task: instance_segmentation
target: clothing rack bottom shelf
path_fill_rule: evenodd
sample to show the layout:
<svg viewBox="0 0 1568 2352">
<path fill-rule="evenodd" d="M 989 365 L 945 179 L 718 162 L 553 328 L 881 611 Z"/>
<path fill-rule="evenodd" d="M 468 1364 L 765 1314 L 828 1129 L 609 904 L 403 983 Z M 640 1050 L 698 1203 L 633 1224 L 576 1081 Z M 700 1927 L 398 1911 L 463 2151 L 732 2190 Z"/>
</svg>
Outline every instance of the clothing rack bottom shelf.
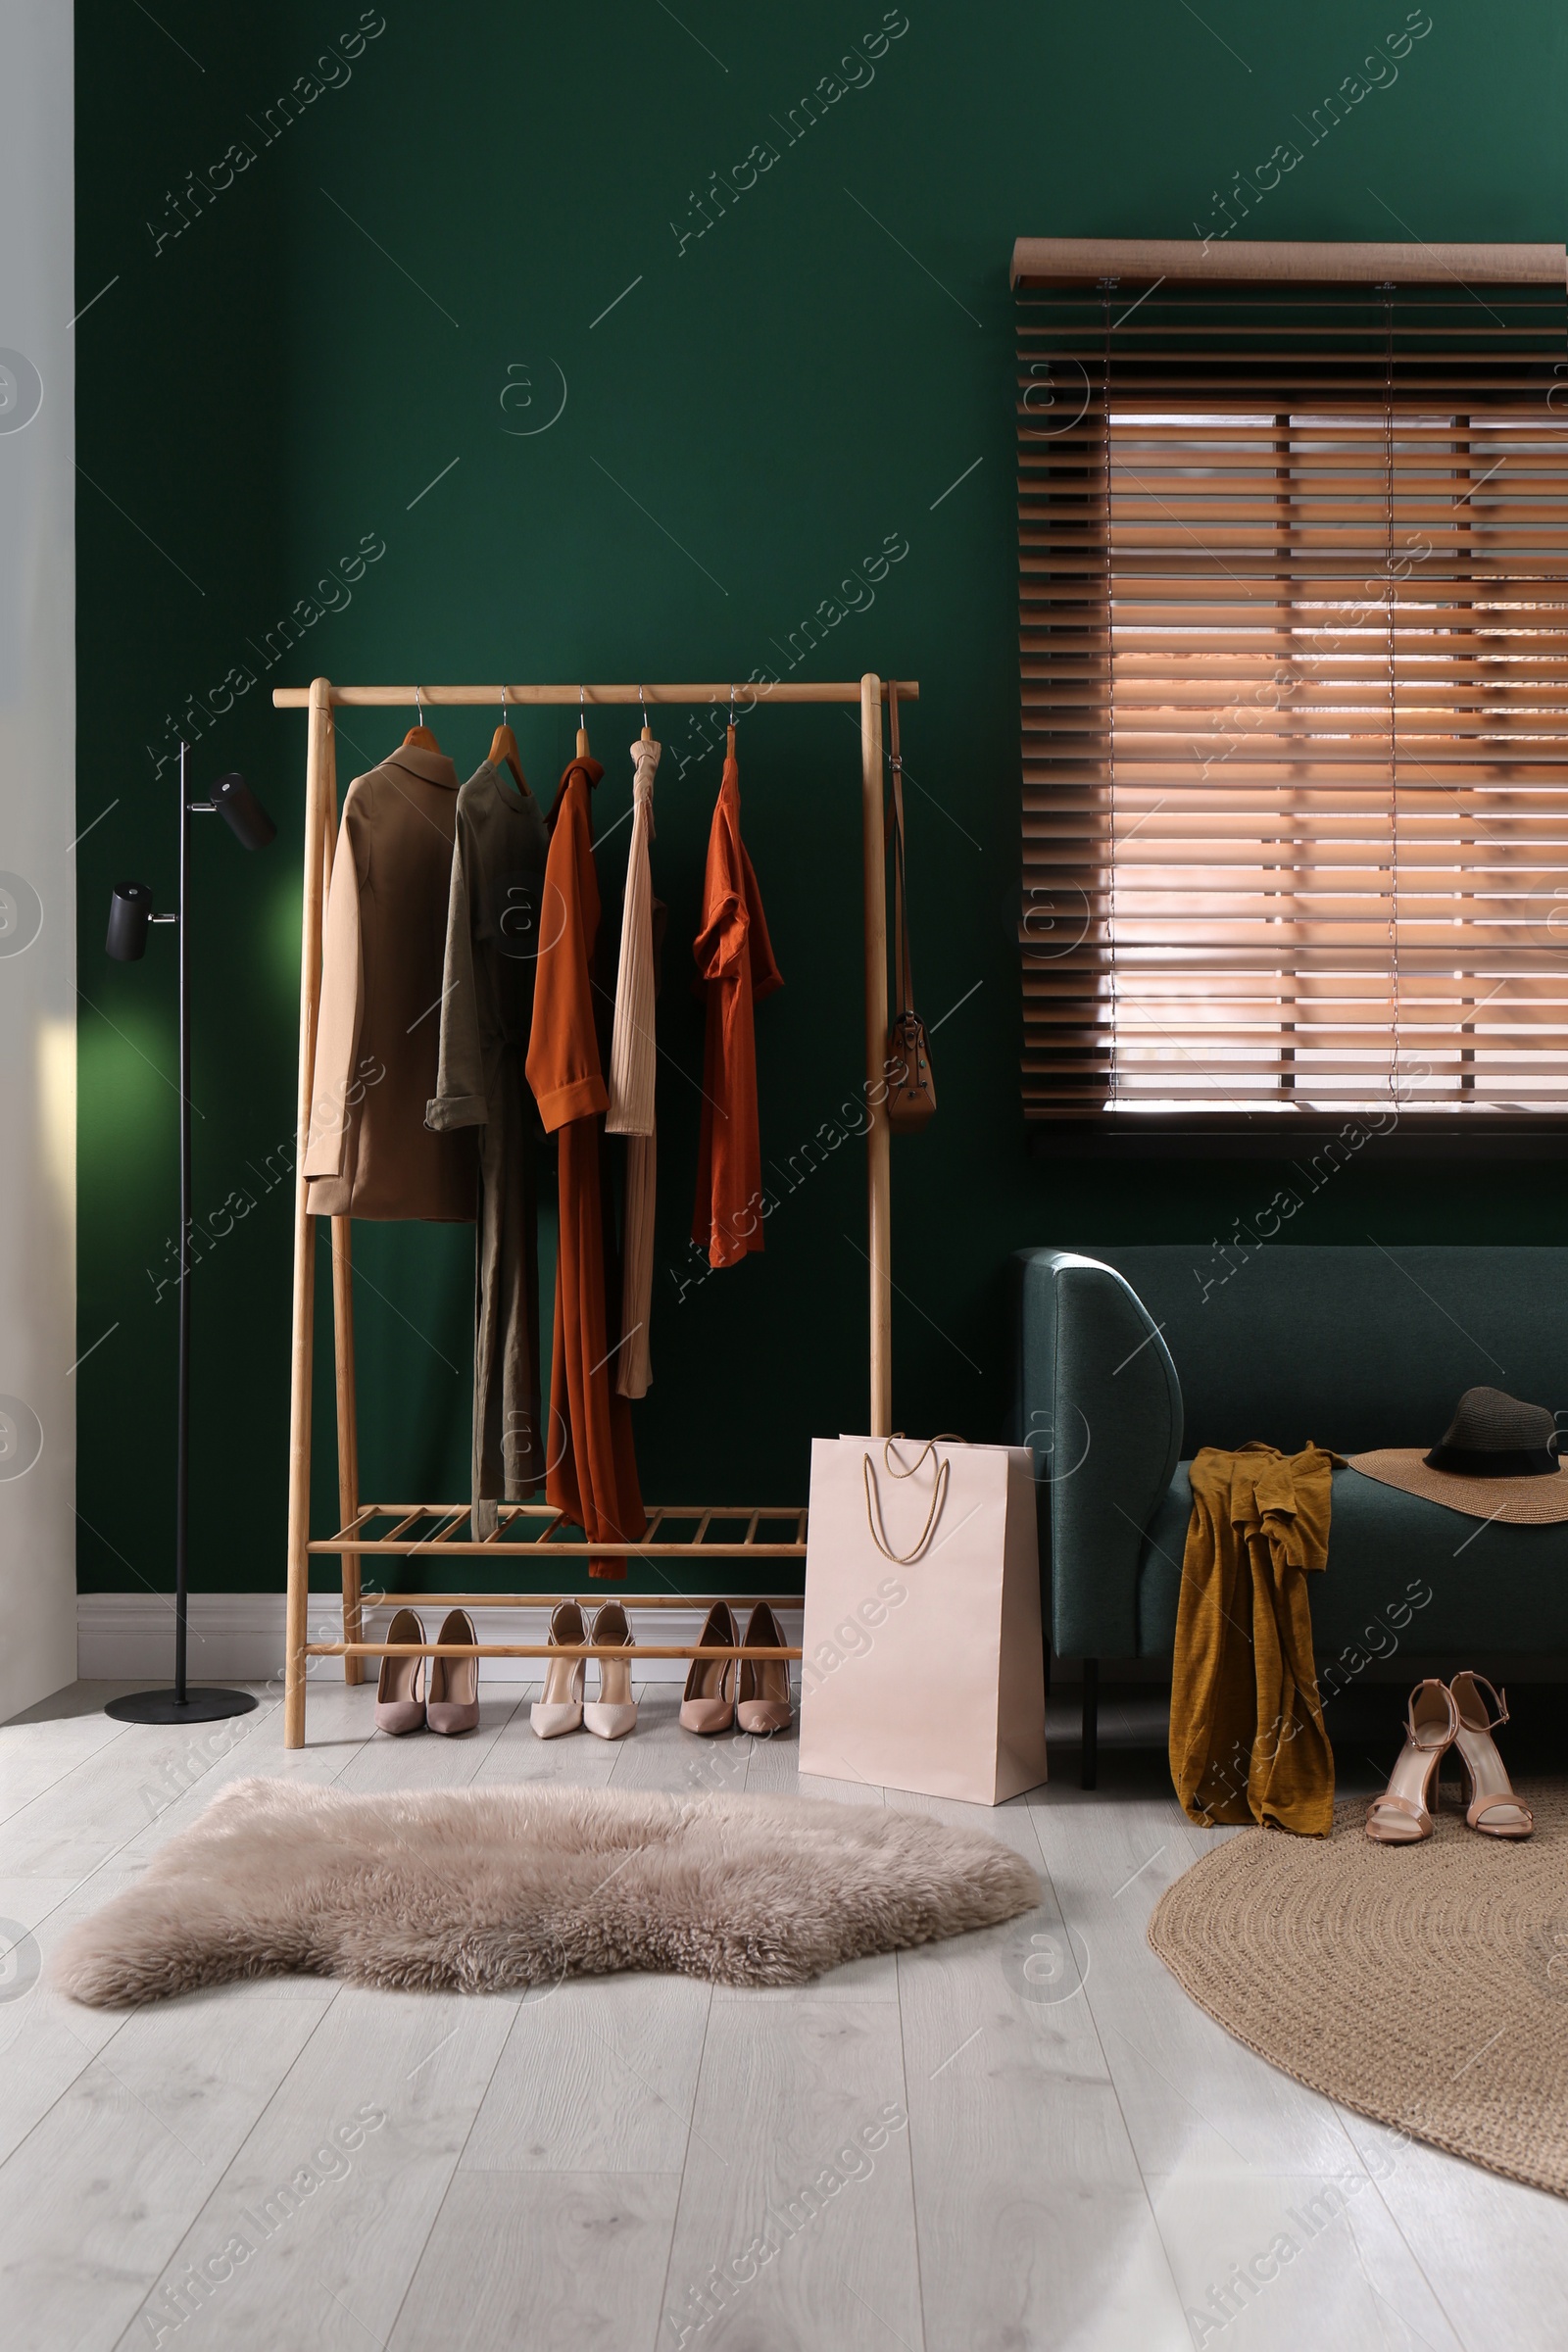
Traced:
<svg viewBox="0 0 1568 2352">
<path fill-rule="evenodd" d="M 504 1644 L 479 1642 L 472 1644 L 341 1642 L 305 1643 L 306 1656 L 378 1657 L 387 1656 L 478 1656 L 537 1658 L 618 1658 L 629 1661 L 694 1659 L 801 1660 L 803 1653 L 799 1647 L 682 1644 L 634 1646 L 596 1644 Z"/>
<path fill-rule="evenodd" d="M 694 1594 L 679 1592 L 649 1594 L 620 1592 L 602 1583 L 597 1590 L 566 1592 L 453 1592 L 424 1590 L 361 1595 L 363 1611 L 440 1605 L 449 1608 L 552 1608 L 564 1602 L 574 1602 L 583 1609 L 597 1608 L 609 1598 L 617 1598 L 625 1608 L 678 1608 L 707 1611 L 722 1599 L 732 1607 L 749 1608 L 765 1605 L 775 1610 L 802 1608 L 803 1594 Z M 316 1598 L 336 1597 L 330 1592 Z"/>
<path fill-rule="evenodd" d="M 534 1502 L 501 1504 L 495 1533 L 474 1539 L 469 1505 L 402 1502 L 364 1503 L 351 1508 L 335 1534 L 307 1543 L 307 1556 L 341 1560 L 343 1639 L 303 1642 L 303 1658 L 342 1658 L 346 1680 L 358 1683 L 365 1660 L 395 1656 L 466 1656 L 529 1659 L 626 1657 L 624 1645 L 486 1642 L 466 1645 L 366 1640 L 365 1618 L 402 1608 L 552 1609 L 565 1601 L 589 1611 L 613 1598 L 628 1610 L 686 1609 L 707 1613 L 720 1598 L 739 1611 L 762 1604 L 775 1610 L 801 1608 L 803 1594 L 711 1594 L 679 1591 L 656 1593 L 622 1592 L 615 1580 L 603 1580 L 594 1592 L 529 1592 L 362 1591 L 366 1561 L 394 1560 L 424 1570 L 431 1561 L 504 1560 L 567 1571 L 593 1556 L 652 1564 L 701 1559 L 712 1562 L 805 1561 L 808 1513 L 804 1506 L 660 1506 L 648 1512 L 648 1533 L 639 1544 L 592 1544 L 577 1529 L 564 1537 L 564 1516 L 553 1504 Z M 637 1661 L 749 1658 L 797 1662 L 804 1653 L 796 1646 L 725 1646 L 690 1642 L 635 1644 Z M 790 1541 L 760 1541 L 760 1531 L 786 1526 Z M 686 1541 L 660 1540 L 665 1527 L 681 1531 Z M 340 1598 L 331 1592 L 313 1595 L 318 1601 Z"/>
</svg>

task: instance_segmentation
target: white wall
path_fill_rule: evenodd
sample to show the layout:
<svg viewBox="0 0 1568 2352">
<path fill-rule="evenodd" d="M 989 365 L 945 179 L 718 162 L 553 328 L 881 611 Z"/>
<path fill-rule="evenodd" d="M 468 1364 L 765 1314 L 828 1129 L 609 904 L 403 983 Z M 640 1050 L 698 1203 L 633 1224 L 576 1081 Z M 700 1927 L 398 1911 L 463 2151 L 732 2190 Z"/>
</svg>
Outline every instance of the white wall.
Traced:
<svg viewBox="0 0 1568 2352">
<path fill-rule="evenodd" d="M 74 1484 L 75 1184 L 74 655 L 73 11 L 58 0 L 10 0 L 0 11 L 0 1721 L 75 1676 Z"/>
</svg>

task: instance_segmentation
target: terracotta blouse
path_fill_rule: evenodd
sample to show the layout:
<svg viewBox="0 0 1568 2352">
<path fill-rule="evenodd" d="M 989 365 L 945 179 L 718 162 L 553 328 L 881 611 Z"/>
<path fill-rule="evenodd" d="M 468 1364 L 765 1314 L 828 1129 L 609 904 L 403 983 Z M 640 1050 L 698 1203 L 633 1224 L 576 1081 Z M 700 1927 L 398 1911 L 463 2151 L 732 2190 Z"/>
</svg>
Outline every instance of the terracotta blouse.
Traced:
<svg viewBox="0 0 1568 2352">
<path fill-rule="evenodd" d="M 753 1005 L 784 985 L 774 959 L 754 870 L 741 837 L 738 769 L 731 741 L 711 826 L 706 872 L 702 928 L 694 944 L 694 957 L 708 996 L 704 1086 L 693 1238 L 716 1269 L 763 1248 L 762 1195 Z"/>
</svg>

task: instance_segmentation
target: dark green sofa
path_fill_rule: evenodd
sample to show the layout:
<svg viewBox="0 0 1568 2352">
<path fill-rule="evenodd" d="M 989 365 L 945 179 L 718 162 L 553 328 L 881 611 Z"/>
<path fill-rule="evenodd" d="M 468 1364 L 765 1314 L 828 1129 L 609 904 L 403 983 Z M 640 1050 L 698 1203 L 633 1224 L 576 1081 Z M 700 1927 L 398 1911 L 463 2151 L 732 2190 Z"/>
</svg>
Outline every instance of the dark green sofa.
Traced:
<svg viewBox="0 0 1568 2352">
<path fill-rule="evenodd" d="M 1462 1391 L 1484 1383 L 1551 1408 L 1568 1430 L 1568 1248 L 1369 1245 L 1359 1246 L 1117 1245 L 1030 1250 L 1016 1255 L 1017 1346 L 1014 1438 L 1035 1450 L 1050 1643 L 1054 1656 L 1084 1660 L 1084 1786 L 1094 1786 L 1099 1661 L 1170 1655 L 1190 1502 L 1188 1466 L 1200 1447 L 1264 1440 L 1290 1452 L 1312 1441 L 1341 1452 L 1437 1443 Z M 1315 1658 L 1326 1691 L 1398 1647 L 1483 1670 L 1498 1651 L 1568 1652 L 1568 1526 L 1494 1527 L 1347 1470 L 1335 1473 L 1329 1567 L 1311 1586 Z"/>
</svg>

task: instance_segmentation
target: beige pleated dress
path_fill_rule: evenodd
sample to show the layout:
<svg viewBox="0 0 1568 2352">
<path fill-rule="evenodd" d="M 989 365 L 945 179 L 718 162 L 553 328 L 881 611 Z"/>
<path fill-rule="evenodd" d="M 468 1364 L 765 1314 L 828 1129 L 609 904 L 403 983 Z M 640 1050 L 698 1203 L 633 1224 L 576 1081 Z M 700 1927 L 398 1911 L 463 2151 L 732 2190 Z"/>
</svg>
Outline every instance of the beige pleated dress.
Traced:
<svg viewBox="0 0 1568 2352">
<path fill-rule="evenodd" d="M 649 1326 L 652 1294 L 656 1197 L 656 1085 L 654 907 L 649 850 L 654 833 L 653 790 L 662 745 L 638 739 L 630 746 L 634 768 L 634 805 L 624 896 L 611 1062 L 607 1131 L 627 1136 L 622 1272 L 622 1341 L 616 1378 L 617 1393 L 631 1398 L 643 1397 L 652 1382 Z"/>
</svg>

